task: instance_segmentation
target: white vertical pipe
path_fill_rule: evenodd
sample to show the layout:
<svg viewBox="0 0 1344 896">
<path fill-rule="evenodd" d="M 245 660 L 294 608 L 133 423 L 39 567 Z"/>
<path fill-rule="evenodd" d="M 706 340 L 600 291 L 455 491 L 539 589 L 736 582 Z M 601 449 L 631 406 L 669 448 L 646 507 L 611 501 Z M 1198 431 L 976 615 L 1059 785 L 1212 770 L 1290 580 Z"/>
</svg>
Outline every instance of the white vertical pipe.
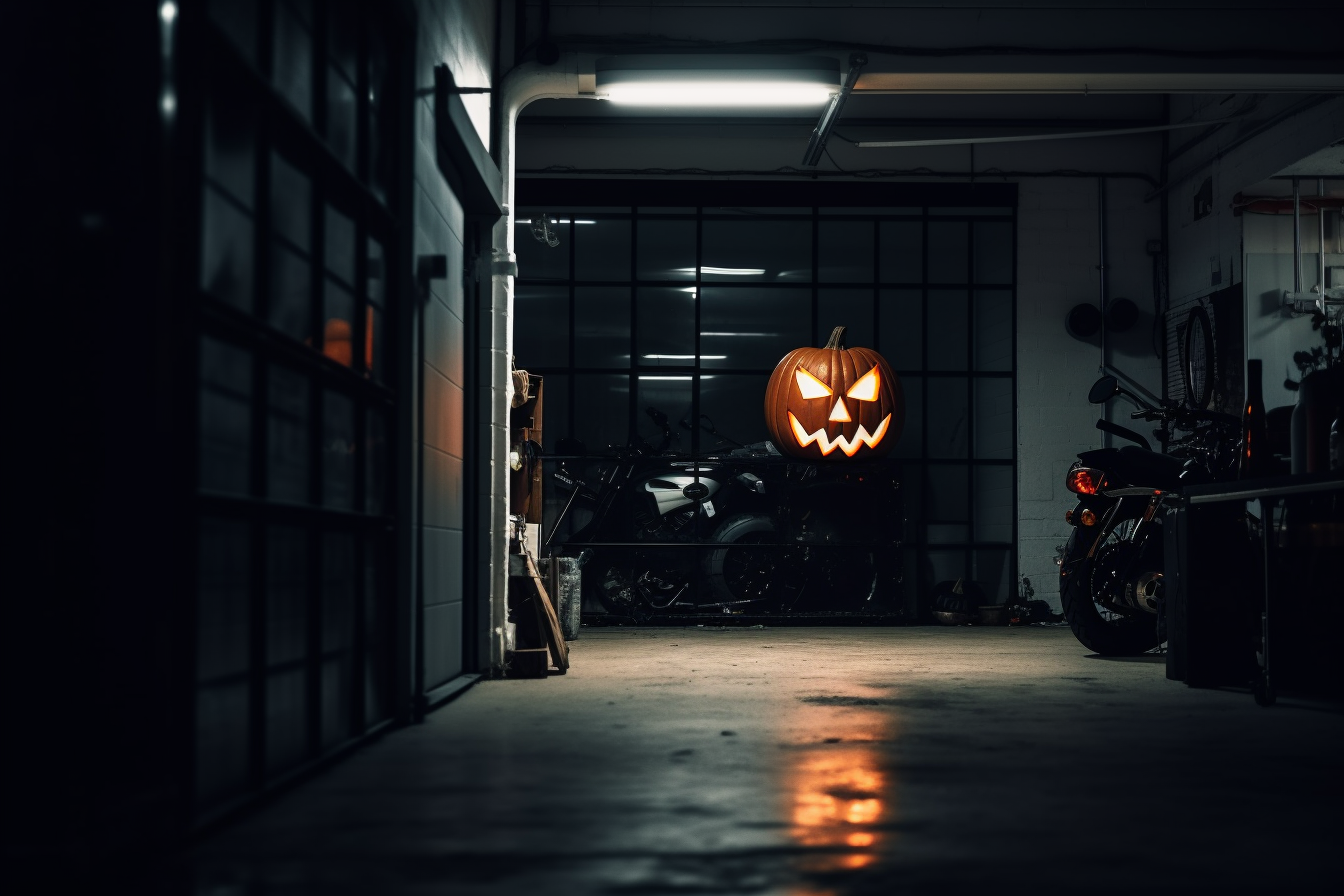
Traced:
<svg viewBox="0 0 1344 896">
<path fill-rule="evenodd" d="M 1295 177 L 1292 179 L 1293 189 L 1293 222 L 1294 244 L 1294 293 L 1301 293 L 1301 272 L 1302 254 L 1300 220 L 1300 186 L 1299 179 Z"/>
<path fill-rule="evenodd" d="M 590 59 L 573 54 L 563 54 L 556 65 L 543 67 L 532 61 L 516 67 L 503 78 L 500 91 L 502 114 L 500 157 L 505 215 L 496 223 L 493 234 L 492 285 L 491 305 L 484 317 L 489 333 L 480 406 L 488 409 L 487 433 L 477 435 L 488 442 L 488 465 L 486 507 L 489 529 L 490 659 L 491 671 L 498 674 L 505 664 L 504 630 L 507 619 L 509 496 L 509 416 L 512 391 L 511 360 L 513 353 L 513 288 L 517 271 L 514 250 L 514 214 L 516 126 L 519 113 L 531 102 L 543 98 L 593 97 Z M 581 69 L 587 69 L 588 78 L 581 78 Z"/>
<path fill-rule="evenodd" d="M 1326 285 L 1325 268 L 1325 209 L 1322 201 L 1325 195 L 1324 178 L 1318 178 L 1317 198 L 1318 216 L 1318 280 L 1320 295 L 1324 298 Z M 1320 305 L 1324 310 L 1324 301 Z"/>
</svg>

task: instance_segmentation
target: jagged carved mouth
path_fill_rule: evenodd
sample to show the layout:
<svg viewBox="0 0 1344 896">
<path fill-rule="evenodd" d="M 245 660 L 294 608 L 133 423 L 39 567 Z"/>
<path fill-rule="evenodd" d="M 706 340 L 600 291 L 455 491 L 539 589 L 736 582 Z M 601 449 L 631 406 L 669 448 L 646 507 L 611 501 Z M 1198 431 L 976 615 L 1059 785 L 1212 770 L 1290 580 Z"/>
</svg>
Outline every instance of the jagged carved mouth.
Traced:
<svg viewBox="0 0 1344 896">
<path fill-rule="evenodd" d="M 831 438 L 824 427 L 811 433 L 806 432 L 793 413 L 789 411 L 788 415 L 793 432 L 799 445 L 805 448 L 816 441 L 823 457 L 827 456 L 838 448 L 847 456 L 851 457 L 865 444 L 870 448 L 875 448 L 886 434 L 891 418 L 889 413 L 873 432 L 869 433 L 864 425 L 860 424 L 856 433 L 852 438 L 841 435 Z"/>
</svg>

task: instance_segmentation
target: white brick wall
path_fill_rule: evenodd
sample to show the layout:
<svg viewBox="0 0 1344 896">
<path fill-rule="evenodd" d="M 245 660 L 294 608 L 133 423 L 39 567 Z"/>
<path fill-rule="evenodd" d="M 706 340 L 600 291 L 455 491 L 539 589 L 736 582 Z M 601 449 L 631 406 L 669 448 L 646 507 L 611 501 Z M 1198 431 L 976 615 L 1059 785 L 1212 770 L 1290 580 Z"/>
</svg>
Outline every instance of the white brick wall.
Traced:
<svg viewBox="0 0 1344 896">
<path fill-rule="evenodd" d="M 1063 487 L 1064 475 L 1078 452 L 1102 446 L 1102 434 L 1094 428 L 1100 409 L 1087 403 L 1086 394 L 1097 377 L 1101 359 L 1099 346 L 1075 340 L 1064 331 L 1066 313 L 1079 302 L 1099 302 L 1098 188 L 1095 178 L 1037 178 L 1019 182 L 1018 247 L 1018 476 L 1019 574 L 1030 578 L 1037 597 L 1058 606 L 1058 571 L 1054 561 L 1057 546 L 1066 541 L 1071 527 L 1062 519 L 1074 496 Z M 1152 308 L 1150 269 L 1145 249 L 1146 240 L 1160 236 L 1159 206 L 1142 200 L 1150 186 L 1143 181 L 1108 179 L 1106 236 L 1111 297 L 1126 296 L 1143 310 Z M 1141 320 L 1136 329 L 1108 345 L 1108 361 L 1155 391 L 1160 378 L 1160 362 L 1146 347 L 1149 318 Z"/>
</svg>

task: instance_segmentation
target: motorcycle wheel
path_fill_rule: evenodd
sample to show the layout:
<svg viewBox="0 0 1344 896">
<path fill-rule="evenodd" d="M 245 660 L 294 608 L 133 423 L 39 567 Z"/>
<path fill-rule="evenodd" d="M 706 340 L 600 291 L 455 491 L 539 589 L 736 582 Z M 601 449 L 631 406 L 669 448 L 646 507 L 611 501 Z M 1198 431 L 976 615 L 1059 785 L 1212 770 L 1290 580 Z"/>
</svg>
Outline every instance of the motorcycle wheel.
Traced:
<svg viewBox="0 0 1344 896">
<path fill-rule="evenodd" d="M 660 614 L 686 612 L 685 603 L 693 586 L 693 567 L 688 552 L 675 549 L 651 549 L 647 550 L 609 549 L 595 554 L 585 567 L 585 587 L 603 608 L 612 615 L 626 617 L 637 623 L 645 622 Z"/>
<path fill-rule="evenodd" d="M 768 517 L 756 514 L 743 514 L 726 519 L 715 531 L 711 540 L 720 545 L 707 552 L 703 565 L 703 572 L 715 600 L 728 607 L 754 605 L 753 610 L 778 611 L 784 604 L 787 591 L 781 549 L 770 543 L 776 540 L 774 525 Z"/>
<path fill-rule="evenodd" d="M 1141 610 L 1123 615 L 1097 599 L 1107 588 L 1126 587 L 1121 572 L 1129 570 L 1140 557 L 1152 560 L 1157 549 L 1156 572 L 1161 573 L 1160 551 L 1162 535 L 1158 526 L 1141 543 L 1132 541 L 1134 525 L 1145 509 L 1141 505 L 1109 522 L 1101 533 L 1097 548 L 1091 557 L 1086 557 L 1097 536 L 1090 530 L 1076 527 L 1069 539 L 1060 570 L 1070 570 L 1067 575 L 1061 572 L 1061 598 L 1065 617 L 1080 643 L 1102 656 L 1125 656 L 1145 653 L 1161 643 L 1156 617 Z"/>
</svg>

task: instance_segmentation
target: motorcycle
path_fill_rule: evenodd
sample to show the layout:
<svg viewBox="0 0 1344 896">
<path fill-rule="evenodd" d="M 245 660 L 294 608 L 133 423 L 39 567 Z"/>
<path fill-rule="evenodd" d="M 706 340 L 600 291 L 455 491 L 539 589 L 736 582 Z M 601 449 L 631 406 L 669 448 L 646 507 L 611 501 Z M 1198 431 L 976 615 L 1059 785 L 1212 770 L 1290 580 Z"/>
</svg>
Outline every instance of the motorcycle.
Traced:
<svg viewBox="0 0 1344 896">
<path fill-rule="evenodd" d="M 1135 444 L 1082 452 L 1066 474 L 1065 487 L 1078 496 L 1077 505 L 1064 516 L 1073 529 L 1059 559 L 1061 599 L 1066 620 L 1082 645 L 1105 657 L 1144 653 L 1164 642 L 1164 517 L 1188 485 L 1236 478 L 1242 423 L 1236 416 L 1184 407 L 1168 399 L 1155 406 L 1120 386 L 1116 377 L 1107 375 L 1098 380 L 1089 391 L 1089 403 L 1102 404 L 1122 394 L 1140 408 L 1130 418 L 1161 423 L 1154 436 L 1167 447 L 1167 453 L 1155 452 L 1147 439 L 1136 431 L 1104 419 L 1096 421 L 1098 429 Z M 1172 436 L 1172 429 L 1186 432 L 1179 438 Z"/>
<path fill-rule="evenodd" d="M 872 538 L 842 522 L 832 510 L 859 481 L 818 475 L 815 466 L 787 462 L 767 442 L 744 446 L 721 435 L 703 415 L 700 427 L 720 440 L 717 448 L 702 459 L 665 454 L 673 436 L 666 415 L 651 407 L 646 412 L 663 433 L 657 446 L 637 439 L 597 463 L 594 476 L 580 473 L 584 446 L 570 441 L 558 448 L 568 456 L 552 474 L 552 482 L 569 496 L 544 542 L 546 549 L 579 556 L 586 609 L 642 622 L 668 615 L 777 615 L 790 613 L 832 593 L 859 594 L 865 604 L 887 595 L 876 552 L 861 543 Z"/>
</svg>

